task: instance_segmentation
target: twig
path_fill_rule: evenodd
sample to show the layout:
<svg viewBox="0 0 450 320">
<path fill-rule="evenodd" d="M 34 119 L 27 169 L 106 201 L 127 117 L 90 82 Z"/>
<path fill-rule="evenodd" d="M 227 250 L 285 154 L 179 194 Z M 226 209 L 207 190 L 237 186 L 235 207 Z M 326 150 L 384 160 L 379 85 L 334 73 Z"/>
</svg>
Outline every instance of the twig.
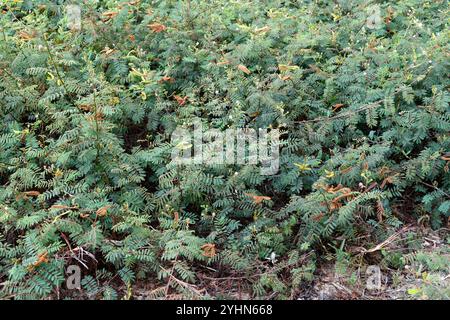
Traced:
<svg viewBox="0 0 450 320">
<path fill-rule="evenodd" d="M 420 183 L 424 185 L 432 188 L 440 192 L 447 197 L 450 198 L 450 194 L 449 194 L 445 192 L 441 189 L 431 184 L 425 182 L 421 180 L 419 180 Z"/>
<path fill-rule="evenodd" d="M 203 296 L 202 295 L 201 291 L 197 290 L 195 285 L 190 284 L 177 278 L 173 275 L 175 264 L 175 262 L 169 274 L 169 280 L 166 286 L 165 290 L 165 294 L 166 298 L 168 295 L 168 291 L 170 287 L 170 284 L 171 280 L 172 280 L 176 282 L 183 287 L 188 289 L 194 293 L 199 296 Z M 159 267 L 166 272 L 168 272 L 169 271 L 161 266 Z"/>
<path fill-rule="evenodd" d="M 367 250 L 364 248 L 362 248 L 361 253 L 363 254 L 367 253 L 371 253 L 382 249 L 387 245 L 393 242 L 395 239 L 396 238 L 404 232 L 412 228 L 410 227 L 412 226 L 407 226 L 403 228 L 389 237 L 384 241 L 372 248 Z"/>
</svg>

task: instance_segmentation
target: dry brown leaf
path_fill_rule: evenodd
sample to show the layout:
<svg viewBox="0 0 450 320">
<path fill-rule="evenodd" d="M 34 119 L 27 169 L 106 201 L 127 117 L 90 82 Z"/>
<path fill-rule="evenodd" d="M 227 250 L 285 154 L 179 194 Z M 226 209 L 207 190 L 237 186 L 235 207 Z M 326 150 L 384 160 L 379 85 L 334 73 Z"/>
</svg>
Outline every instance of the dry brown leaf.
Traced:
<svg viewBox="0 0 450 320">
<path fill-rule="evenodd" d="M 105 18 L 105 20 L 108 20 L 113 18 L 118 15 L 118 12 L 116 11 L 107 11 L 109 12 L 105 12 L 102 14 Z"/>
<path fill-rule="evenodd" d="M 48 257 L 48 253 L 46 250 L 45 252 L 38 254 L 37 261 L 33 263 L 34 264 L 28 266 L 28 271 L 32 271 L 37 267 L 44 263 L 48 263 L 49 261 Z"/>
<path fill-rule="evenodd" d="M 237 67 L 238 69 L 247 74 L 251 74 L 251 71 L 245 66 L 241 64 L 240 63 Z"/>
<path fill-rule="evenodd" d="M 113 53 L 115 52 L 115 50 L 108 47 L 105 47 L 101 52 L 101 53 L 106 55 L 107 56 L 108 56 Z"/>
<path fill-rule="evenodd" d="M 88 121 L 100 121 L 104 120 L 104 116 L 102 112 L 98 111 L 96 112 L 98 113 L 92 114 L 87 116 Z"/>
<path fill-rule="evenodd" d="M 390 184 L 392 184 L 393 180 L 393 176 L 388 176 L 390 177 L 386 177 L 385 180 L 384 178 L 380 186 L 380 189 L 382 189 L 386 186 L 385 185 L 389 183 Z"/>
<path fill-rule="evenodd" d="M 175 79 L 169 76 L 165 76 L 163 77 L 158 81 L 159 83 L 168 82 L 173 83 Z"/>
<path fill-rule="evenodd" d="M 364 192 L 368 192 L 375 188 L 378 184 L 377 182 L 372 182 L 364 191 Z"/>
<path fill-rule="evenodd" d="M 96 213 L 97 217 L 99 217 L 106 216 L 107 212 L 108 209 L 111 208 L 111 205 L 107 205 L 107 206 L 102 207 L 97 210 Z"/>
<path fill-rule="evenodd" d="M 293 78 L 289 75 L 284 76 L 278 75 L 279 79 L 284 80 L 282 81 L 290 80 Z"/>
<path fill-rule="evenodd" d="M 292 65 L 280 64 L 278 66 L 279 71 L 282 72 L 298 70 L 300 68 L 296 65 Z"/>
<path fill-rule="evenodd" d="M 344 104 L 340 103 L 333 105 L 333 110 L 334 112 L 345 106 Z"/>
<path fill-rule="evenodd" d="M 186 102 L 188 97 L 187 96 L 183 97 L 176 95 L 174 97 L 177 102 L 180 106 L 183 106 Z"/>
<path fill-rule="evenodd" d="M 223 60 L 219 62 L 217 62 L 217 65 L 226 65 L 230 64 L 230 61 L 229 61 L 225 59 L 226 60 Z"/>
<path fill-rule="evenodd" d="M 345 193 L 343 194 L 342 194 L 336 197 L 331 201 L 334 203 L 339 203 L 342 199 L 346 199 L 347 201 L 354 197 L 351 193 Z"/>
<path fill-rule="evenodd" d="M 21 193 L 25 196 L 39 196 L 41 193 L 38 191 L 28 191 Z"/>
<path fill-rule="evenodd" d="M 49 208 L 52 209 L 78 209 L 77 207 L 62 205 L 53 205 Z"/>
<path fill-rule="evenodd" d="M 341 169 L 340 172 L 342 174 L 346 174 L 352 170 L 352 167 L 347 167 L 349 168 Z"/>
<path fill-rule="evenodd" d="M 342 203 L 338 202 L 336 202 L 332 201 L 329 205 L 330 210 L 333 211 L 340 208 L 341 206 L 342 208 Z"/>
<path fill-rule="evenodd" d="M 363 170 L 367 171 L 369 168 L 368 162 L 364 162 L 363 165 Z"/>
<path fill-rule="evenodd" d="M 147 25 L 153 32 L 158 33 L 159 33 L 166 30 L 168 28 L 164 25 L 159 23 L 152 23 Z"/>
<path fill-rule="evenodd" d="M 78 104 L 78 108 L 84 111 L 90 111 L 92 107 L 91 105 L 83 104 L 79 105 Z"/>
<path fill-rule="evenodd" d="M 260 196 L 252 194 L 247 194 L 246 192 L 246 195 L 252 198 L 252 199 L 255 204 L 259 204 L 264 200 L 271 200 L 271 197 L 265 196 Z"/>
<path fill-rule="evenodd" d="M 215 256 L 216 255 L 215 244 L 209 243 L 202 245 L 201 248 L 203 251 L 203 256 L 211 258 Z"/>
<path fill-rule="evenodd" d="M 351 189 L 347 187 L 343 187 L 340 183 L 335 187 L 326 185 L 321 187 L 327 192 L 332 194 L 341 193 L 333 199 L 332 199 L 330 203 L 323 203 L 321 204 L 325 206 L 328 205 L 329 209 L 332 211 L 339 208 L 343 205 L 340 201 L 344 199 L 348 201 L 350 201 L 354 196 Z"/>
<path fill-rule="evenodd" d="M 270 27 L 268 26 L 263 26 L 265 27 L 257 28 L 255 29 L 255 33 L 264 33 L 270 31 Z"/>
<path fill-rule="evenodd" d="M 377 215 L 378 221 L 380 224 L 383 220 L 383 216 L 385 212 L 385 210 L 383 204 L 379 199 L 377 202 Z"/>
<path fill-rule="evenodd" d="M 20 31 L 18 34 L 19 38 L 25 41 L 28 41 L 36 37 L 36 31 L 31 32 L 31 33 L 24 31 Z"/>
<path fill-rule="evenodd" d="M 321 220 L 325 215 L 325 213 L 320 213 L 316 215 L 311 218 L 315 221 L 316 221 L 316 222 Z"/>
<path fill-rule="evenodd" d="M 325 191 L 327 191 L 329 193 L 333 193 L 333 194 L 338 192 L 338 191 L 342 193 L 347 193 L 351 192 L 351 189 L 349 188 L 343 187 L 343 185 L 342 184 L 338 184 L 336 187 L 330 186 L 324 186 Z"/>
</svg>

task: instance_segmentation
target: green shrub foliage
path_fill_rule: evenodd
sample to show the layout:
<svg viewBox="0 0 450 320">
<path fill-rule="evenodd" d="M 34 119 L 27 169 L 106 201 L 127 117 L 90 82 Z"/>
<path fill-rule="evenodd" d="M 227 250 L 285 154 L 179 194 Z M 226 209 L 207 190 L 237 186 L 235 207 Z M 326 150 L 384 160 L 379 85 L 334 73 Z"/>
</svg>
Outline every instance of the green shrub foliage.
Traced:
<svg viewBox="0 0 450 320">
<path fill-rule="evenodd" d="M 66 7 L 74 1 L 9 1 L 2 1 L 0 55 L 0 296 L 27 299 L 81 295 L 90 298 L 119 299 L 133 296 L 133 285 L 141 280 L 153 284 L 153 298 L 176 292 L 186 297 L 211 297 L 197 286 L 206 272 L 213 277 L 239 276 L 250 286 L 253 297 L 261 297 L 275 291 L 278 298 L 290 298 L 301 284 L 312 280 L 316 265 L 323 253 L 345 240 L 345 245 L 357 242 L 361 235 L 370 235 L 365 241 L 374 244 L 384 240 L 399 227 L 416 219 L 435 228 L 446 226 L 450 211 L 450 116 L 448 84 L 449 59 L 448 2 L 415 0 L 385 1 L 223 1 L 142 1 L 81 1 L 81 29 L 70 27 Z M 257 165 L 176 166 L 171 163 L 171 135 L 177 126 L 188 126 L 199 117 L 204 128 L 280 128 L 280 169 L 275 175 L 261 176 Z M 81 291 L 66 290 L 66 267 L 75 264 L 82 268 Z M 371 6 L 379 7 L 380 17 L 370 24 Z"/>
</svg>

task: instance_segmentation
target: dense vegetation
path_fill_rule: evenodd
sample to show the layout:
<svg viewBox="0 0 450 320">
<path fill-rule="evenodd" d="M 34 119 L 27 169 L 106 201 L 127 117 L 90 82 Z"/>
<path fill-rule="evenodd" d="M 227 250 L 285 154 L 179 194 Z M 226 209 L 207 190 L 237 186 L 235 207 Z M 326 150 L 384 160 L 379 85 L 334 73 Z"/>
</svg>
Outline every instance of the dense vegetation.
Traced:
<svg viewBox="0 0 450 320">
<path fill-rule="evenodd" d="M 448 273 L 448 222 L 450 211 L 450 126 L 448 2 L 444 0 L 352 1 L 237 1 L 215 0 L 153 1 L 87 0 L 83 1 L 5 0 L 1 2 L 0 88 L 0 297 L 20 299 L 63 298 L 134 299 L 144 287 L 148 298 L 252 298 L 295 299 L 306 294 L 328 265 L 333 265 L 334 273 L 343 275 L 348 286 L 359 283 L 367 265 L 377 264 L 385 271 L 412 269 L 424 283 L 408 290 L 410 297 L 449 298 L 449 287 L 440 275 Z M 171 133 L 179 126 L 189 127 L 195 118 L 201 118 L 203 128 L 264 128 L 280 130 L 280 170 L 274 175 L 261 175 L 257 165 L 173 165 Z M 66 289 L 66 267 L 77 264 L 82 270 L 81 290 Z M 443 245 L 427 252 L 421 245 L 425 231 L 440 234 Z M 81 28 L 67 15 L 67 4 L 81 4 Z"/>
</svg>

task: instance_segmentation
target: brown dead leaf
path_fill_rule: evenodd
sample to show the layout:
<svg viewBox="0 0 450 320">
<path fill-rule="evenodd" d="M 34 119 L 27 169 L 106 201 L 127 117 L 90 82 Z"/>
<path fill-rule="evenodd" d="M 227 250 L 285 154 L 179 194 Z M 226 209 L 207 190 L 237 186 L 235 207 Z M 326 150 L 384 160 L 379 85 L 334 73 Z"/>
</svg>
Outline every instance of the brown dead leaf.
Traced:
<svg viewBox="0 0 450 320">
<path fill-rule="evenodd" d="M 339 203 L 342 199 L 346 199 L 347 201 L 351 200 L 354 196 L 353 194 L 349 193 L 344 193 L 336 197 L 331 201 L 334 203 Z"/>
<path fill-rule="evenodd" d="M 104 55 L 108 56 L 115 52 L 115 50 L 110 48 L 108 46 L 104 48 L 100 53 L 104 54 Z"/>
<path fill-rule="evenodd" d="M 352 167 L 348 167 L 348 168 L 341 169 L 340 172 L 341 174 L 345 174 L 349 173 L 352 169 Z"/>
<path fill-rule="evenodd" d="M 363 168 L 363 170 L 367 171 L 369 168 L 368 162 L 364 162 L 362 166 Z"/>
<path fill-rule="evenodd" d="M 78 108 L 84 111 L 90 111 L 92 107 L 91 105 L 83 104 L 79 105 L 78 104 Z"/>
<path fill-rule="evenodd" d="M 163 77 L 158 81 L 159 83 L 168 82 L 173 83 L 175 79 L 169 76 L 165 76 Z"/>
<path fill-rule="evenodd" d="M 316 222 L 321 220 L 325 215 L 325 213 L 320 213 L 316 215 L 311 218 L 315 221 L 316 221 Z"/>
<path fill-rule="evenodd" d="M 36 31 L 28 32 L 24 31 L 20 31 L 18 34 L 19 38 L 25 41 L 27 41 L 31 40 L 36 37 Z"/>
<path fill-rule="evenodd" d="M 50 262 L 49 261 L 48 257 L 48 253 L 46 250 L 45 252 L 38 254 L 37 261 L 32 264 L 28 266 L 28 271 L 33 271 L 34 269 L 42 264 Z"/>
<path fill-rule="evenodd" d="M 341 206 L 342 208 L 342 203 L 338 202 L 332 201 L 329 205 L 330 210 L 333 211 L 340 208 Z"/>
<path fill-rule="evenodd" d="M 341 108 L 345 106 L 344 104 L 340 103 L 333 105 L 333 110 L 331 111 L 335 112 Z"/>
<path fill-rule="evenodd" d="M 383 220 L 383 216 L 385 212 L 385 210 L 383 204 L 379 199 L 377 202 L 376 208 L 377 206 L 377 215 L 378 221 L 380 224 Z"/>
<path fill-rule="evenodd" d="M 174 97 L 177 102 L 180 106 L 183 106 L 186 102 L 188 97 L 187 96 L 183 97 L 176 95 Z"/>
<path fill-rule="evenodd" d="M 106 206 L 99 208 L 96 212 L 97 217 L 101 217 L 106 216 L 107 212 L 108 209 L 111 208 L 111 205 L 106 205 Z"/>
<path fill-rule="evenodd" d="M 87 120 L 92 122 L 96 121 L 100 121 L 104 120 L 104 115 L 101 111 L 97 111 L 95 114 L 91 114 L 87 116 Z"/>
<path fill-rule="evenodd" d="M 289 75 L 284 76 L 278 75 L 279 79 L 281 79 L 283 81 L 291 80 L 293 78 Z"/>
<path fill-rule="evenodd" d="M 202 245 L 201 248 L 203 252 L 203 256 L 211 258 L 215 256 L 216 254 L 215 244 L 209 243 Z"/>
<path fill-rule="evenodd" d="M 343 193 L 347 193 L 351 192 L 351 189 L 343 186 L 342 184 L 338 184 L 336 187 L 330 186 L 326 186 L 324 187 L 325 191 L 329 193 L 333 193 L 333 194 L 338 192 Z"/>
<path fill-rule="evenodd" d="M 74 206 L 58 205 L 53 205 L 49 208 L 52 209 L 77 209 L 79 208 Z"/>
<path fill-rule="evenodd" d="M 251 71 L 245 66 L 241 64 L 240 64 L 236 67 L 243 72 L 248 75 L 249 74 L 251 74 Z"/>
<path fill-rule="evenodd" d="M 101 15 L 104 16 L 104 21 L 110 20 L 111 19 L 118 15 L 118 12 L 116 11 L 107 11 L 109 12 L 105 12 Z"/>
<path fill-rule="evenodd" d="M 392 184 L 393 181 L 391 175 L 390 177 L 386 177 L 385 180 L 384 178 L 380 186 L 380 189 L 382 189 L 386 186 L 385 185 L 389 183 L 390 184 Z"/>
<path fill-rule="evenodd" d="M 260 33 L 264 33 L 270 31 L 270 27 L 268 26 L 263 26 L 265 27 L 257 28 L 256 28 L 254 32 L 259 34 Z"/>
<path fill-rule="evenodd" d="M 41 193 L 38 191 L 28 191 L 21 193 L 25 196 L 39 196 Z"/>
<path fill-rule="evenodd" d="M 265 196 L 260 196 L 252 194 L 247 194 L 246 192 L 245 196 L 246 195 L 252 198 L 252 199 L 255 204 L 259 204 L 263 202 L 261 201 L 267 200 L 271 200 L 271 197 Z"/>
<path fill-rule="evenodd" d="M 342 207 L 341 199 L 342 200 L 344 200 L 349 201 L 354 198 L 354 196 L 351 189 L 347 187 L 343 187 L 340 183 L 335 187 L 326 185 L 321 187 L 327 192 L 333 194 L 339 193 L 339 195 L 337 196 L 328 203 L 322 203 L 323 206 L 328 205 L 329 209 L 332 211 Z"/>
<path fill-rule="evenodd" d="M 218 65 L 226 65 L 230 64 L 230 61 L 229 61 L 225 59 L 226 60 L 223 60 L 219 62 L 215 63 Z"/>
<path fill-rule="evenodd" d="M 166 30 L 168 28 L 164 25 L 159 23 L 152 23 L 147 25 L 153 32 L 158 33 L 159 33 Z"/>
</svg>

